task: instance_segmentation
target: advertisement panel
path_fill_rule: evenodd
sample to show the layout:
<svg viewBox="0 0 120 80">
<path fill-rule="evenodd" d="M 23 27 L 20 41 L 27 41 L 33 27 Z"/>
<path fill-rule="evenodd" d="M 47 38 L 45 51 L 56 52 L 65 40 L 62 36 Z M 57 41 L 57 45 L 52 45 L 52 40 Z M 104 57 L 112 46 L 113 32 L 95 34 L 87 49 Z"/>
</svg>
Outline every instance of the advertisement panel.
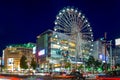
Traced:
<svg viewBox="0 0 120 80">
<path fill-rule="evenodd" d="M 33 47 L 33 54 L 37 53 L 36 52 L 36 47 L 37 46 Z"/>
<path fill-rule="evenodd" d="M 120 46 L 120 38 L 116 39 L 115 40 L 115 44 L 116 46 Z"/>
<path fill-rule="evenodd" d="M 12 66 L 13 64 L 13 60 L 15 59 L 11 58 L 8 58 L 8 62 L 7 60 L 8 64 L 8 66 Z"/>
<path fill-rule="evenodd" d="M 46 55 L 45 54 L 45 49 L 43 49 L 38 52 L 38 56 Z"/>
</svg>

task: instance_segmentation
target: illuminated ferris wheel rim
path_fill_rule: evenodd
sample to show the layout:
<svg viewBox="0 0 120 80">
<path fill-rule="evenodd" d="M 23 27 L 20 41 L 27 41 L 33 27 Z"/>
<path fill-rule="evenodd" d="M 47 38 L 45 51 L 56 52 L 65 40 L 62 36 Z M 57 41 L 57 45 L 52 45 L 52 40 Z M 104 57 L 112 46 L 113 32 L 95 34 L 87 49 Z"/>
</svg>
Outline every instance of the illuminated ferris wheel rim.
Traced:
<svg viewBox="0 0 120 80">
<path fill-rule="evenodd" d="M 74 9 L 72 6 L 72 8 L 68 7 L 67 7 L 63 8 L 63 9 L 59 11 L 59 13 L 56 17 L 54 30 L 57 31 L 64 33 L 68 35 L 73 35 L 77 33 L 82 34 L 82 36 L 84 40 L 87 39 L 89 41 L 93 41 L 93 34 L 91 26 L 90 28 L 90 23 L 88 21 L 85 17 L 85 15 L 83 15 L 80 11 L 79 13 L 78 9 Z"/>
</svg>

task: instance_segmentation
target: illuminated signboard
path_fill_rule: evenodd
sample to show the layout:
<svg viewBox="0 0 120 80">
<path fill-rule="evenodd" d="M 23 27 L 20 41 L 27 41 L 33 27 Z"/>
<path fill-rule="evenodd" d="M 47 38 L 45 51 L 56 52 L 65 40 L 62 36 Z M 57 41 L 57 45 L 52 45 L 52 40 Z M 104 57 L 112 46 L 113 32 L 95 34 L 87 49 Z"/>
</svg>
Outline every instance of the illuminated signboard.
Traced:
<svg viewBox="0 0 120 80">
<path fill-rule="evenodd" d="M 33 54 L 37 53 L 36 52 L 36 47 L 33 47 Z"/>
<path fill-rule="evenodd" d="M 4 49 L 3 51 L 2 60 L 2 64 L 0 65 L 4 65 Z"/>
<path fill-rule="evenodd" d="M 38 53 L 38 57 L 39 56 L 45 55 L 45 49 L 42 49 L 44 50 L 40 50 Z"/>
<path fill-rule="evenodd" d="M 106 54 L 106 56 L 103 54 L 99 54 L 99 59 L 103 61 L 101 62 L 105 62 L 105 60 L 108 61 L 108 56 Z"/>
<path fill-rule="evenodd" d="M 11 58 L 8 58 L 8 63 L 9 67 L 11 65 L 13 65 L 13 60 L 15 59 Z"/>
<path fill-rule="evenodd" d="M 120 38 L 116 39 L 115 40 L 115 44 L 116 46 L 120 45 Z"/>
</svg>

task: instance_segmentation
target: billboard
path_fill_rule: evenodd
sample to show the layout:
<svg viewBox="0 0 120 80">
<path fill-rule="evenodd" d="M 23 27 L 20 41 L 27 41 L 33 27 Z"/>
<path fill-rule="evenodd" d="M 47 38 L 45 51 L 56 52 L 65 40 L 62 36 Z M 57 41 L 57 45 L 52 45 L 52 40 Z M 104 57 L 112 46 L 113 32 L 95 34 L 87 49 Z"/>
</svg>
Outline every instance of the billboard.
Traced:
<svg viewBox="0 0 120 80">
<path fill-rule="evenodd" d="M 45 54 L 45 49 L 43 49 L 38 52 L 38 56 L 46 55 Z"/>
<path fill-rule="evenodd" d="M 37 46 L 33 47 L 33 54 L 37 53 L 36 52 L 36 47 Z"/>
<path fill-rule="evenodd" d="M 116 46 L 120 46 L 120 38 L 116 39 L 115 40 L 115 44 Z"/>
<path fill-rule="evenodd" d="M 8 66 L 14 65 L 13 64 L 14 59 L 12 58 L 8 58 L 8 62 L 7 60 L 8 64 Z"/>
</svg>

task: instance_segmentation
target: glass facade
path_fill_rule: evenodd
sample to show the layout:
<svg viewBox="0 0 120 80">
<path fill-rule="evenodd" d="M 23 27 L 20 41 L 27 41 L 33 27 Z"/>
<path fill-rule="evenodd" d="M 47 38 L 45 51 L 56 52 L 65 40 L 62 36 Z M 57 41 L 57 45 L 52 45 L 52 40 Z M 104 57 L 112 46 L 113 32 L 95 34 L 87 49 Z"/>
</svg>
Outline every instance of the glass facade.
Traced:
<svg viewBox="0 0 120 80">
<path fill-rule="evenodd" d="M 66 54 L 69 54 L 69 56 L 75 56 L 75 46 L 76 48 L 75 42 L 69 41 L 67 37 L 66 36 L 66 40 L 65 37 L 61 37 L 64 35 L 62 34 L 61 36 L 61 33 L 57 33 L 53 31 L 49 31 L 41 35 L 40 36 L 37 40 L 37 52 L 41 51 L 39 50 L 45 49 L 45 55 L 42 56 L 49 57 L 47 56 L 55 58 L 61 58 L 62 56 L 66 56 Z M 39 57 L 38 54 L 38 52 L 37 54 L 38 58 Z"/>
</svg>

